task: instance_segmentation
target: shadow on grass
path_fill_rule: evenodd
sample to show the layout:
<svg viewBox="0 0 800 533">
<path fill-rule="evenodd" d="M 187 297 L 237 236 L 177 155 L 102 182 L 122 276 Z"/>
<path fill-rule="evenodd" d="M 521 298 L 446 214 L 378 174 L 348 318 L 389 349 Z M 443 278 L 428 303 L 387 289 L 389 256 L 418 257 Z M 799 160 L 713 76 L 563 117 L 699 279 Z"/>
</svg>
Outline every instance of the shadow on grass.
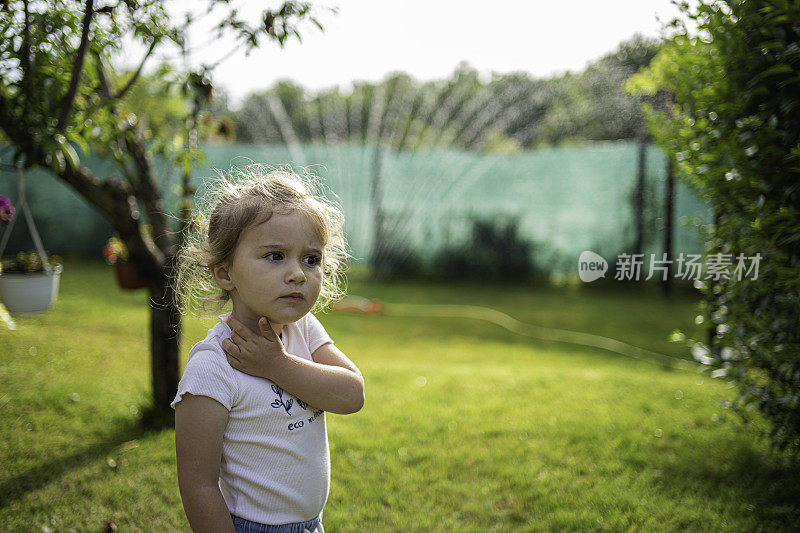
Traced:
<svg viewBox="0 0 800 533">
<path fill-rule="evenodd" d="M 170 412 L 156 411 L 150 405 L 142 408 L 139 418 L 120 420 L 120 424 L 111 424 L 107 432 L 97 434 L 95 442 L 71 454 L 55 455 L 48 460 L 13 477 L 0 484 L 0 509 L 23 497 L 26 493 L 38 490 L 73 470 L 78 469 L 100 457 L 104 457 L 123 444 L 174 427 L 174 420 Z"/>
<path fill-rule="evenodd" d="M 722 440 L 717 449 L 710 451 L 698 446 L 685 453 L 675 462 L 657 465 L 664 473 L 661 483 L 666 490 L 688 493 L 701 494 L 707 499 L 723 498 L 728 502 L 732 493 L 736 496 L 735 502 L 747 513 L 751 513 L 766 530 L 779 531 L 800 531 L 800 466 L 783 456 L 762 450 L 762 446 L 731 440 Z"/>
</svg>

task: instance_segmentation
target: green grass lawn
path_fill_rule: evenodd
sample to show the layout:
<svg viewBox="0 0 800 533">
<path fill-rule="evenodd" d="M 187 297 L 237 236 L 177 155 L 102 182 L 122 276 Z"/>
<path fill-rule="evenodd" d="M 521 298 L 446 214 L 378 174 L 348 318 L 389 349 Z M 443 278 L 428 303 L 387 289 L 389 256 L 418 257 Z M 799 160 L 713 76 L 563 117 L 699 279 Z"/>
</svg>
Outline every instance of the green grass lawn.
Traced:
<svg viewBox="0 0 800 533">
<path fill-rule="evenodd" d="M 360 366 L 367 382 L 367 403 L 358 415 L 327 417 L 332 459 L 332 484 L 324 522 L 328 532 L 417 531 L 535 531 L 568 530 L 629 531 L 790 531 L 800 529 L 800 472 L 789 468 L 756 436 L 762 421 L 743 426 L 719 408 L 719 403 L 736 395 L 726 382 L 692 371 L 675 370 L 601 350 L 539 341 L 512 334 L 493 324 L 473 320 L 329 314 L 319 316 L 339 346 Z M 0 328 L 0 529 L 11 531 L 102 531 L 106 521 L 113 520 L 121 531 L 188 531 L 178 494 L 172 430 L 142 430 L 138 422 L 150 396 L 146 293 L 118 291 L 109 268 L 98 262 L 67 261 L 58 304 L 46 314 L 17 319 L 17 331 Z M 604 335 L 657 352 L 685 358 L 685 347 L 666 340 L 672 329 L 681 328 L 693 334 L 694 296 L 681 293 L 666 301 L 653 288 L 496 286 L 350 281 L 351 293 L 392 302 L 483 305 L 498 309 L 525 322 Z M 182 364 L 191 345 L 203 337 L 214 320 L 186 320 Z"/>
</svg>

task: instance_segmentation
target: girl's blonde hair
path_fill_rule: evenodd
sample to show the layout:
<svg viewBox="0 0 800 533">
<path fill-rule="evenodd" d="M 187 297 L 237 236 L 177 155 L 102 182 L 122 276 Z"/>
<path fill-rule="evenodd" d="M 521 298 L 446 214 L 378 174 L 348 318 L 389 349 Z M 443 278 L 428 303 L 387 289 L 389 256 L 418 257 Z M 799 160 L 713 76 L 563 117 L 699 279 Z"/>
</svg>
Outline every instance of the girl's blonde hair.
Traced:
<svg viewBox="0 0 800 533">
<path fill-rule="evenodd" d="M 318 179 L 307 172 L 300 174 L 288 168 L 277 169 L 265 165 L 251 164 L 241 169 L 234 167 L 228 173 L 209 180 L 207 184 L 209 192 L 202 205 L 198 205 L 193 222 L 193 227 L 179 253 L 176 283 L 176 296 L 182 312 L 195 312 L 198 302 L 202 314 L 217 315 L 230 299 L 230 293 L 215 284 L 208 267 L 230 264 L 242 232 L 250 226 L 270 218 L 274 212 L 284 213 L 298 211 L 307 215 L 323 241 L 323 276 L 321 293 L 313 309 L 320 309 L 342 297 L 344 292 L 344 261 L 348 257 L 343 229 L 344 216 L 338 206 L 325 196 L 326 189 Z"/>
</svg>

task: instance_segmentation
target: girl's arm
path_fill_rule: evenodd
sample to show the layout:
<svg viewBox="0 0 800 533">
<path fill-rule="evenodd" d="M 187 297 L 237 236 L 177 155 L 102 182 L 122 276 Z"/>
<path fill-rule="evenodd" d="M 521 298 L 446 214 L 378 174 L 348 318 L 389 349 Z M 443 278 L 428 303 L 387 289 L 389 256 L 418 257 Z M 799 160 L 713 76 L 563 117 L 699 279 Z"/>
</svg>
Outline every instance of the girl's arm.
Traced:
<svg viewBox="0 0 800 533">
<path fill-rule="evenodd" d="M 312 355 L 312 361 L 289 354 L 269 367 L 269 379 L 285 390 L 312 406 L 325 411 L 340 414 L 351 414 L 360 410 L 364 403 L 364 380 L 358 368 L 334 345 L 329 343 L 318 348 Z"/>
<path fill-rule="evenodd" d="M 266 318 L 259 319 L 260 336 L 231 317 L 227 320 L 232 330 L 232 341 L 226 339 L 222 344 L 231 366 L 245 373 L 268 379 L 291 394 L 318 409 L 338 414 L 349 414 L 359 411 L 364 403 L 364 379 L 355 364 L 333 344 L 328 343 L 316 349 L 312 355 L 312 361 L 287 353 Z"/>
<path fill-rule="evenodd" d="M 233 522 L 218 485 L 223 433 L 228 419 L 228 411 L 224 406 L 212 398 L 184 393 L 182 398 L 175 406 L 175 433 L 178 480 L 183 506 L 191 528 L 193 532 L 234 532 Z"/>
</svg>

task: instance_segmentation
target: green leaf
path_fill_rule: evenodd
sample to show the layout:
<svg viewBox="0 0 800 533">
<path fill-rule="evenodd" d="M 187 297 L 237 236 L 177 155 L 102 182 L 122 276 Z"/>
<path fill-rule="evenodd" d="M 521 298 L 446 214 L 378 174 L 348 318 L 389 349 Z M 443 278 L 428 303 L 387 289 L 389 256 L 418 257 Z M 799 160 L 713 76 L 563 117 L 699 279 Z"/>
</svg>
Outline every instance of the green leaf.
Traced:
<svg viewBox="0 0 800 533">
<path fill-rule="evenodd" d="M 76 170 L 80 164 L 80 160 L 77 154 L 74 149 L 64 137 L 59 136 L 56 140 L 60 149 L 60 151 L 63 155 L 65 162 L 72 170 Z"/>
<path fill-rule="evenodd" d="M 763 79 L 771 76 L 783 74 L 792 74 L 796 71 L 789 65 L 781 63 L 782 64 L 777 64 L 760 73 L 757 77 L 760 79 Z"/>
<path fill-rule="evenodd" d="M 90 150 L 89 146 L 86 140 L 81 136 L 72 132 L 71 132 L 66 135 L 68 140 L 75 143 L 81 150 L 86 155 Z"/>
</svg>

